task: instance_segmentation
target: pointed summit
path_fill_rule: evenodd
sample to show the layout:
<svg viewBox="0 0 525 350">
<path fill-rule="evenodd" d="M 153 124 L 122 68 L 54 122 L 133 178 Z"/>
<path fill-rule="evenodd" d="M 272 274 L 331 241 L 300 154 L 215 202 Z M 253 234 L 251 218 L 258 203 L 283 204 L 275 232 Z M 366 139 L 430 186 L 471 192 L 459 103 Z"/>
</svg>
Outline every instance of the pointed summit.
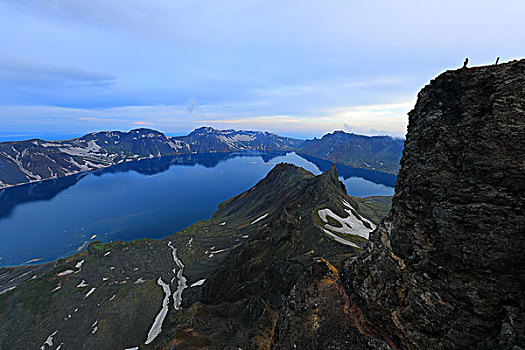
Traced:
<svg viewBox="0 0 525 350">
<path fill-rule="evenodd" d="M 323 178 L 332 180 L 334 183 L 338 183 L 339 182 L 336 164 L 334 162 L 329 169 L 322 174 L 321 175 Z"/>
<path fill-rule="evenodd" d="M 334 185 L 341 188 L 344 192 L 345 193 L 347 193 L 345 185 L 340 181 L 338 176 L 336 164 L 334 162 L 331 167 L 326 171 L 320 175 L 318 176 L 320 180 L 323 180 L 325 184 L 326 183 Z"/>
</svg>

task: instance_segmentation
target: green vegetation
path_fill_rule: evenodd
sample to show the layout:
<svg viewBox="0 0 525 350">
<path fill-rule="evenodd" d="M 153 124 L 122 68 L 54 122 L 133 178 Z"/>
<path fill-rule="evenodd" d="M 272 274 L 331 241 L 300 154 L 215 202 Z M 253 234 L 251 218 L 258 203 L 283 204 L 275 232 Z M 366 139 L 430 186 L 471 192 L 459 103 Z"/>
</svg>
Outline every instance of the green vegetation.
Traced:
<svg viewBox="0 0 525 350">
<path fill-rule="evenodd" d="M 362 198 L 356 197 L 351 197 L 358 205 L 359 212 L 376 224 L 378 224 L 383 218 L 387 216 L 390 210 L 393 196 L 373 196 L 371 197 L 366 197 Z"/>
</svg>

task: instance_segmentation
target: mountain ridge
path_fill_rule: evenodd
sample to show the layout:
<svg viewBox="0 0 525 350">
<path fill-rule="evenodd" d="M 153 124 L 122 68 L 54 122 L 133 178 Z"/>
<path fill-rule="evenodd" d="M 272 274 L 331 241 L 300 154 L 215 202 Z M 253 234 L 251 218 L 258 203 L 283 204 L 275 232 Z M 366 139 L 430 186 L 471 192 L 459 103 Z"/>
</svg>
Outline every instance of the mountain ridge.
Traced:
<svg viewBox="0 0 525 350">
<path fill-rule="evenodd" d="M 286 152 L 294 151 L 323 159 L 323 155 L 319 155 L 308 146 L 310 141 L 306 141 L 277 135 L 269 132 L 242 130 L 217 130 L 210 127 L 201 127 L 184 136 L 169 137 L 157 130 L 145 128 L 132 129 L 128 132 L 114 131 L 102 131 L 90 133 L 78 138 L 59 141 L 48 141 L 36 139 L 0 143 L 0 189 L 17 185 L 61 177 L 104 168 L 125 162 L 157 157 L 188 154 L 221 153 L 252 150 L 263 152 L 281 151 Z M 370 152 L 360 155 L 356 148 L 346 147 L 341 151 L 344 156 L 328 160 L 360 168 L 380 170 L 391 172 L 391 167 L 383 169 L 380 161 L 374 167 L 366 163 L 366 159 L 376 159 L 384 157 L 384 152 L 372 157 Z M 354 161 L 349 164 L 347 152 L 355 153 Z M 324 147 L 328 147 L 331 142 L 330 138 L 323 138 Z M 360 140 L 364 139 L 371 143 L 374 139 L 363 135 Z"/>
<path fill-rule="evenodd" d="M 352 218 L 362 223 L 368 221 L 359 214 L 359 205 L 348 195 L 339 181 L 335 166 L 318 177 L 292 164 L 278 164 L 264 179 L 248 190 L 220 204 L 212 217 L 161 240 L 144 239 L 130 242 L 92 243 L 81 253 L 47 264 L 0 269 L 0 344 L 11 349 L 52 348 L 43 343 L 50 337 L 54 346 L 92 349 L 141 347 L 141 349 L 168 348 L 174 336 L 183 349 L 195 345 L 221 349 L 218 344 L 246 347 L 264 344 L 271 340 L 266 333 L 269 312 L 274 323 L 276 312 L 287 305 L 287 295 L 295 284 L 312 276 L 318 281 L 328 273 L 329 260 L 335 264 L 349 254 L 355 257 L 367 241 L 351 231 L 337 232 L 337 218 Z M 147 345 L 154 320 L 166 310 L 158 336 Z M 335 214 L 324 222 L 317 211 L 330 209 Z M 251 326 L 260 329 L 261 333 L 253 334 Z M 337 326 L 334 320 L 324 330 Z M 233 335 L 228 327 L 238 329 Z M 10 338 L 14 331 L 20 337 Z M 322 229 L 332 231 L 331 236 Z M 341 240 L 351 243 L 342 245 Z M 335 293 L 334 285 L 329 289 Z"/>
<path fill-rule="evenodd" d="M 328 133 L 320 139 L 306 140 L 297 150 L 298 153 L 302 153 L 331 161 L 339 164 L 343 164 L 355 167 L 369 169 L 381 169 L 386 172 L 391 173 L 396 173 L 399 169 L 399 161 L 401 157 L 404 146 L 404 140 L 387 136 L 368 136 L 355 134 L 337 130 L 332 133 Z"/>
</svg>

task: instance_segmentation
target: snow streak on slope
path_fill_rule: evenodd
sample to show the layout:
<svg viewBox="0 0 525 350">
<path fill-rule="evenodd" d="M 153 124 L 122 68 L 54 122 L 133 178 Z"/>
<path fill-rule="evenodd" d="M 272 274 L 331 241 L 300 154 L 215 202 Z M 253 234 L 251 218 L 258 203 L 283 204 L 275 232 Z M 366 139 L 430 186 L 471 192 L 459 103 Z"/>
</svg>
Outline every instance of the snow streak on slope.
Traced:
<svg viewBox="0 0 525 350">
<path fill-rule="evenodd" d="M 256 219 L 252 222 L 251 221 L 251 225 L 252 225 L 267 217 L 269 214 L 270 213 L 266 213 L 260 217 Z"/>
<path fill-rule="evenodd" d="M 149 344 L 161 333 L 162 329 L 162 325 L 168 311 L 169 296 L 172 295 L 168 284 L 164 283 L 160 276 L 157 282 L 164 290 L 165 296 L 163 300 L 162 309 L 156 317 L 152 326 L 148 334 L 147 340 L 146 340 L 145 344 Z"/>
<path fill-rule="evenodd" d="M 176 275 L 178 282 L 177 288 L 173 294 L 174 307 L 177 311 L 181 308 L 182 294 L 183 290 L 187 287 L 187 281 L 183 274 L 184 269 L 184 265 L 177 255 L 177 248 L 174 247 L 170 241 L 167 245 L 172 249 L 173 258 L 178 268 Z M 175 269 L 174 272 L 175 274 Z"/>
</svg>

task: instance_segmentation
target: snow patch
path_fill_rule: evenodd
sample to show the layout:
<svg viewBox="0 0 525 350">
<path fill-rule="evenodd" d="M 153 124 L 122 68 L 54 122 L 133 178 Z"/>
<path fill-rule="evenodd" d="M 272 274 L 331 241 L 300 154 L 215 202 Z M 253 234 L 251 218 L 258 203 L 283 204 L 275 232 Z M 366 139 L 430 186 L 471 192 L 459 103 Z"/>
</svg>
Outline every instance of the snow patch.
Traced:
<svg viewBox="0 0 525 350">
<path fill-rule="evenodd" d="M 192 287 L 200 286 L 203 285 L 206 280 L 207 279 L 202 279 L 198 281 L 197 281 L 190 285 L 190 289 Z"/>
<path fill-rule="evenodd" d="M 270 214 L 268 213 L 265 214 L 260 217 L 256 219 L 252 222 L 251 221 L 251 225 L 252 225 L 267 217 Z"/>
<path fill-rule="evenodd" d="M 184 265 L 177 255 L 177 248 L 172 245 L 172 242 L 168 242 L 168 246 L 172 249 L 172 253 L 174 261 L 178 268 L 176 275 L 178 280 L 178 284 L 177 288 L 173 294 L 174 308 L 178 311 L 181 307 L 182 295 L 183 289 L 187 288 L 186 279 L 183 274 L 184 269 Z"/>
<path fill-rule="evenodd" d="M 82 288 L 87 286 L 90 284 L 87 284 L 85 280 L 82 280 L 77 286 L 77 288 Z"/>
<path fill-rule="evenodd" d="M 343 200 L 343 204 L 350 209 L 344 209 L 348 216 L 344 218 L 339 216 L 329 209 L 322 209 L 317 212 L 322 221 L 326 223 L 324 228 L 333 232 L 336 232 L 344 234 L 355 235 L 368 239 L 369 237 L 369 233 L 373 231 L 376 227 L 372 222 L 360 216 L 359 217 L 355 215 L 356 211 L 349 203 Z M 328 217 L 335 219 L 342 227 L 337 227 L 333 226 L 328 223 Z"/>
<path fill-rule="evenodd" d="M 93 327 L 91 334 L 93 334 L 97 332 L 98 328 L 98 320 L 96 320 L 92 325 L 92 329 Z"/>
<path fill-rule="evenodd" d="M 8 292 L 9 291 L 10 291 L 16 288 L 18 286 L 14 286 L 9 288 L 8 288 L 0 292 L 0 295 Z"/>
<path fill-rule="evenodd" d="M 84 299 L 88 297 L 94 292 L 96 288 L 94 287 L 92 288 L 91 289 L 85 296 Z"/>
<path fill-rule="evenodd" d="M 228 250 L 230 248 L 224 248 L 226 249 L 222 249 L 210 252 L 213 254 L 217 254 Z"/>
<path fill-rule="evenodd" d="M 57 274 L 57 276 L 61 277 L 64 276 L 74 273 L 76 271 L 70 270 L 66 270 L 62 272 Z"/>
<path fill-rule="evenodd" d="M 159 277 L 157 283 L 163 288 L 165 295 L 164 300 L 163 298 L 162 308 L 159 313 L 156 317 L 152 326 L 148 334 L 147 341 L 146 339 L 145 344 L 149 344 L 161 333 L 162 329 L 162 324 L 168 311 L 168 307 L 169 299 L 171 292 L 168 284 L 164 283 L 161 277 Z"/>
<path fill-rule="evenodd" d="M 340 237 L 325 229 L 323 229 L 324 232 L 333 238 L 338 242 L 343 244 L 357 248 L 359 248 L 359 246 L 352 242 L 344 239 Z"/>
<path fill-rule="evenodd" d="M 75 268 L 80 269 L 81 269 L 84 262 L 84 260 L 82 260 L 78 262 L 75 266 Z M 80 271 L 81 270 L 77 271 L 80 272 Z"/>
<path fill-rule="evenodd" d="M 43 350 L 45 350 L 47 344 L 50 347 L 54 346 L 53 345 L 53 338 L 57 333 L 59 331 L 56 331 L 49 336 L 41 347 L 40 349 Z"/>
</svg>

